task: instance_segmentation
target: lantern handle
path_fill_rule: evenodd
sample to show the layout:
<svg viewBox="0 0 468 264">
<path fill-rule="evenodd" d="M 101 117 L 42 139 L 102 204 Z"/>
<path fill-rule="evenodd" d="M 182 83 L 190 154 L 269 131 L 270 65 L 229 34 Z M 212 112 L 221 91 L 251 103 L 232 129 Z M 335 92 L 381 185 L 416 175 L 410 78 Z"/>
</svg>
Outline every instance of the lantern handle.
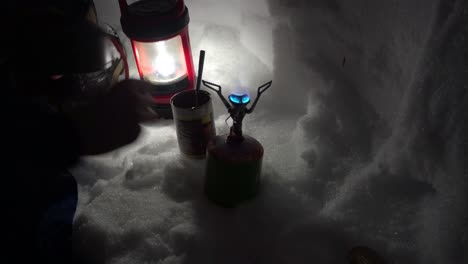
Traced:
<svg viewBox="0 0 468 264">
<path fill-rule="evenodd" d="M 252 106 L 246 111 L 248 114 L 252 113 L 262 93 L 266 91 L 272 85 L 272 81 L 270 81 L 260 86 L 257 91 L 257 96 Z"/>
<path fill-rule="evenodd" d="M 221 86 L 204 80 L 202 80 L 202 83 L 208 88 L 216 92 L 221 99 L 228 110 L 230 111 L 232 107 L 231 106 L 231 105 L 222 94 L 222 90 Z"/>
</svg>

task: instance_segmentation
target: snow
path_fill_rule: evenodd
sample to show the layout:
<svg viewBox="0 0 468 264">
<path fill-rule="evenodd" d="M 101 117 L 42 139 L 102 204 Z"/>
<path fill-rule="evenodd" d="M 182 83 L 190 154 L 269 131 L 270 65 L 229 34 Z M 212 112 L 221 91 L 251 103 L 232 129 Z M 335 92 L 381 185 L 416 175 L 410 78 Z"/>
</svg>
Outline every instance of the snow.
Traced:
<svg viewBox="0 0 468 264">
<path fill-rule="evenodd" d="M 75 218 L 74 249 L 89 263 L 346 263 L 347 252 L 355 245 L 371 246 L 392 263 L 468 263 L 468 135 L 468 54 L 464 47 L 468 46 L 468 5 L 464 0 L 442 1 L 351 1 L 211 0 L 186 0 L 191 15 L 190 32 L 195 66 L 200 48 L 206 50 L 204 79 L 221 84 L 226 94 L 240 86 L 249 88 L 253 96 L 256 87 L 272 79 L 274 86 L 263 95 L 255 112 L 245 119 L 245 132 L 259 140 L 265 148 L 262 191 L 256 199 L 235 209 L 219 208 L 207 201 L 203 194 L 204 160 L 188 160 L 180 156 L 173 124 L 171 120 L 145 124 L 141 137 L 133 144 L 101 156 L 84 157 L 73 173 L 79 184 L 79 206 Z M 119 28 L 119 11 L 116 1 L 95 0 L 101 20 Z M 227 132 L 226 111 L 217 99 L 214 104 L 218 134 Z"/>
</svg>

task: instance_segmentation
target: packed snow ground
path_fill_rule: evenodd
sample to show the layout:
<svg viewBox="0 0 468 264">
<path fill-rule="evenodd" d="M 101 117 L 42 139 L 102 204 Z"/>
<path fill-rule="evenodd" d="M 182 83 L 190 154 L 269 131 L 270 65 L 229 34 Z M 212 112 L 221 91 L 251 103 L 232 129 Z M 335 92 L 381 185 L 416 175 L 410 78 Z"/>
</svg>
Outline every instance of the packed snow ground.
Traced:
<svg viewBox="0 0 468 264">
<path fill-rule="evenodd" d="M 204 162 L 180 157 L 172 120 L 145 124 L 143 133 L 135 143 L 105 155 L 84 158 L 73 172 L 79 183 L 79 206 L 75 219 L 75 250 L 90 263 L 346 263 L 346 252 L 355 245 L 367 245 L 377 250 L 391 263 L 468 263 L 468 58 L 468 3 L 463 0 L 436 1 L 414 0 L 373 1 L 307 0 L 290 1 L 280 0 L 186 0 L 191 15 L 190 32 L 195 66 L 200 48 L 206 50 L 204 79 L 224 85 L 227 93 L 239 87 L 255 88 L 272 78 L 273 86 L 263 97 L 254 113 L 246 118 L 245 131 L 259 140 L 265 148 L 262 192 L 256 199 L 236 209 L 221 209 L 209 203 L 202 194 Z M 96 0 L 100 20 L 119 28 L 118 1 Z M 225 109 L 219 101 L 214 101 L 218 134 L 227 132 Z"/>
</svg>

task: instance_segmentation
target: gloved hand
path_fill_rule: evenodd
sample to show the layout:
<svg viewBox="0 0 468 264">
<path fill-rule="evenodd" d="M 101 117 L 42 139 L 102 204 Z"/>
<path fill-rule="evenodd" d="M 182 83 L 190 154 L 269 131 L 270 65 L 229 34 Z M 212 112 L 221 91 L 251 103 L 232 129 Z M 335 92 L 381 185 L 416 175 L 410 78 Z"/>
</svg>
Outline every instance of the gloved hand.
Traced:
<svg viewBox="0 0 468 264">
<path fill-rule="evenodd" d="M 139 123 L 147 120 L 160 118 L 157 114 L 151 110 L 150 106 L 154 103 L 153 99 L 147 91 L 150 84 L 139 80 L 126 80 L 119 83 L 107 94 L 94 100 L 88 104 L 81 106 L 75 108 L 68 113 L 72 120 L 76 129 L 80 142 L 80 155 L 95 155 L 111 151 L 115 149 L 131 143 L 138 137 L 140 130 Z"/>
</svg>

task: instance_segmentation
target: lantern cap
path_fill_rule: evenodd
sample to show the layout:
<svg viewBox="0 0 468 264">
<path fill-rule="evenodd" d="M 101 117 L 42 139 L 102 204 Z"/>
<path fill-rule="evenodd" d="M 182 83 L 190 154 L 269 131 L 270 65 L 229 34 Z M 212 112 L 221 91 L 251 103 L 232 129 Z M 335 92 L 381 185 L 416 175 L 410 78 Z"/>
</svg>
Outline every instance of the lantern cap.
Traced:
<svg viewBox="0 0 468 264">
<path fill-rule="evenodd" d="M 120 19 L 123 31 L 130 39 L 145 42 L 163 40 L 171 37 L 181 32 L 188 24 L 190 19 L 187 7 L 185 5 L 183 0 L 142 0 L 128 5 L 125 0 L 119 0 L 121 11 L 121 17 Z"/>
</svg>

